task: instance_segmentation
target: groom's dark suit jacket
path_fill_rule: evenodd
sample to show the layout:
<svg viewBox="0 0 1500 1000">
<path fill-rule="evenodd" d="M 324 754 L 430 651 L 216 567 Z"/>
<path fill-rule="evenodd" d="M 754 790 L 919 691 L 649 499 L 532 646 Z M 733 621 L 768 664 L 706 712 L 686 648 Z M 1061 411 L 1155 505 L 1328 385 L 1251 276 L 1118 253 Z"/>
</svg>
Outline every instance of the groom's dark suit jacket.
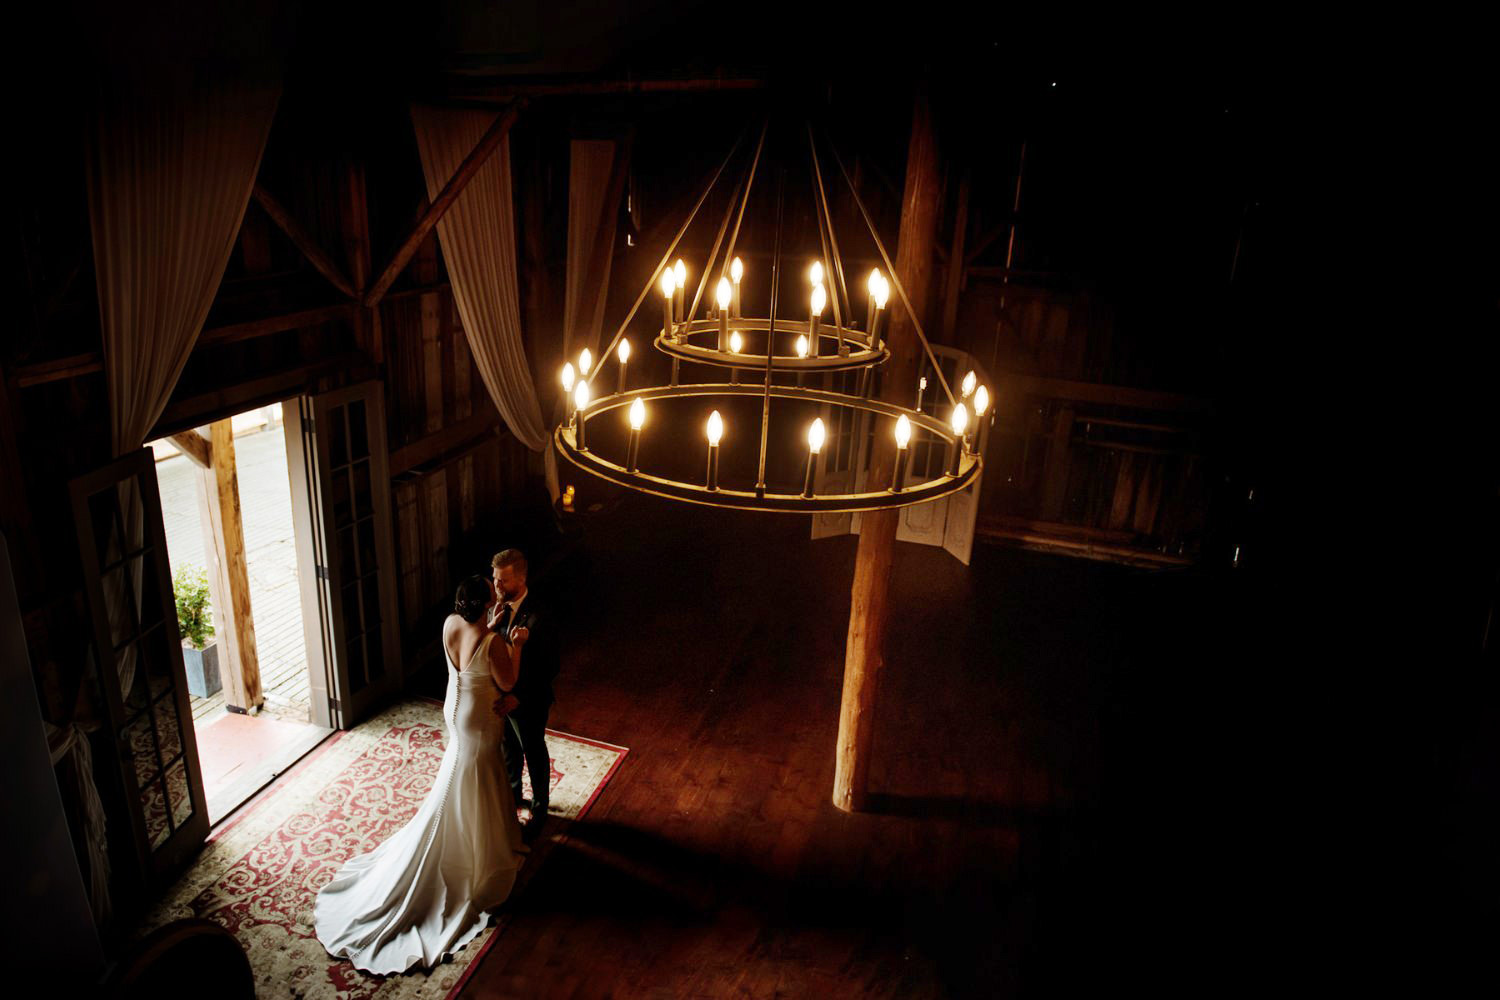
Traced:
<svg viewBox="0 0 1500 1000">
<path fill-rule="evenodd" d="M 519 677 L 513 692 L 521 704 L 520 712 L 535 711 L 551 705 L 554 700 L 553 681 L 560 670 L 560 648 L 553 615 L 533 590 L 529 591 L 513 622 L 508 608 L 503 609 L 493 628 L 504 637 L 513 627 L 522 626 L 529 630 L 528 640 L 522 649 Z"/>
</svg>

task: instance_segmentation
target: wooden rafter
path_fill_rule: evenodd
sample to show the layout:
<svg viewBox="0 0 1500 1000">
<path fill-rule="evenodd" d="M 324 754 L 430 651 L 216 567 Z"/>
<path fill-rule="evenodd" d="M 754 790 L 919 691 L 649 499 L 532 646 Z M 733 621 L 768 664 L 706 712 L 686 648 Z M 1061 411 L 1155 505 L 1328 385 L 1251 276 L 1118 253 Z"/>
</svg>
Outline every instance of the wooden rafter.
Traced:
<svg viewBox="0 0 1500 1000">
<path fill-rule="evenodd" d="M 170 440 L 196 465 L 201 469 L 211 469 L 213 464 L 211 442 L 195 430 L 191 430 L 171 435 Z"/>
<path fill-rule="evenodd" d="M 419 219 L 411 232 L 365 296 L 364 305 L 371 308 L 377 305 L 423 241 L 445 214 L 502 140 L 527 102 L 523 97 L 511 104 L 493 123 Z"/>
<path fill-rule="evenodd" d="M 271 219 L 292 242 L 308 261 L 336 288 L 350 298 L 356 299 L 360 296 L 353 284 L 333 260 L 316 242 L 311 235 L 287 210 L 273 195 L 257 183 L 253 189 L 253 197 Z"/>
</svg>

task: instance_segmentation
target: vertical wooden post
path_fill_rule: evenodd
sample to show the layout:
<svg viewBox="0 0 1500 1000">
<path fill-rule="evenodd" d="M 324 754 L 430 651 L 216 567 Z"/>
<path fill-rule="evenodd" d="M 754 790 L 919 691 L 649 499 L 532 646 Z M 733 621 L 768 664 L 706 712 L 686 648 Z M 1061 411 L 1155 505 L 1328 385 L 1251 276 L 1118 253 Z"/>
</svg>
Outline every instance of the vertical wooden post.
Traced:
<svg viewBox="0 0 1500 1000">
<path fill-rule="evenodd" d="M 199 470 L 201 487 L 199 498 L 215 615 L 215 635 L 224 646 L 221 662 L 226 671 L 226 705 L 233 711 L 255 713 L 264 705 L 251 605 L 231 422 L 227 418 L 211 424 L 211 468 Z"/>
<path fill-rule="evenodd" d="M 879 674 L 883 663 L 883 647 L 888 611 L 889 577 L 900 510 L 880 510 L 863 514 L 856 559 L 837 745 L 833 803 L 844 811 L 857 811 L 865 807 Z M 914 108 L 895 268 L 917 313 L 926 314 L 931 288 L 941 182 L 930 107 L 925 94 L 918 94 Z M 887 339 L 891 353 L 883 388 L 884 399 L 908 405 L 914 397 L 922 350 L 910 315 L 902 308 L 894 307 Z M 889 421 L 876 429 L 871 465 L 871 482 L 888 482 L 892 473 L 896 451 Z"/>
</svg>

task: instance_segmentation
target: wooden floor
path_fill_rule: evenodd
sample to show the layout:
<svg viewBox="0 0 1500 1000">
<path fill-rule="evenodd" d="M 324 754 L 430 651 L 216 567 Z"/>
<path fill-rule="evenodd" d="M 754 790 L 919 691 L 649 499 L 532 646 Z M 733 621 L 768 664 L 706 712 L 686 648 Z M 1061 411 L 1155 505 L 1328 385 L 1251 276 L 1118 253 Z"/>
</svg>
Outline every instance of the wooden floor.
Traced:
<svg viewBox="0 0 1500 1000">
<path fill-rule="evenodd" d="M 552 726 L 632 748 L 619 773 L 508 907 L 508 923 L 464 991 L 466 997 L 980 996 L 1059 995 L 1086 988 L 1197 986 L 1243 944 L 1226 918 L 1261 871 L 1257 857 L 1225 832 L 1244 825 L 1225 804 L 1232 689 L 1206 636 L 1217 584 L 1195 573 L 1136 570 L 990 546 L 977 547 L 969 569 L 940 550 L 900 545 L 893 574 L 894 624 L 880 693 L 872 781 L 877 811 L 847 816 L 829 803 L 855 538 L 808 541 L 806 518 L 710 511 L 632 495 L 619 508 L 572 527 L 535 590 L 566 601 L 569 622 Z"/>
<path fill-rule="evenodd" d="M 303 723 L 309 720 L 309 689 L 297 570 L 289 482 L 282 429 L 275 424 L 262 431 L 235 435 L 235 447 L 255 634 L 265 702 L 262 713 L 274 719 Z M 197 472 L 186 457 L 180 455 L 159 461 L 156 465 L 172 572 L 184 564 L 206 567 L 197 495 Z M 211 722 L 224 713 L 225 695 L 223 690 L 207 698 L 191 697 L 195 723 Z"/>
</svg>

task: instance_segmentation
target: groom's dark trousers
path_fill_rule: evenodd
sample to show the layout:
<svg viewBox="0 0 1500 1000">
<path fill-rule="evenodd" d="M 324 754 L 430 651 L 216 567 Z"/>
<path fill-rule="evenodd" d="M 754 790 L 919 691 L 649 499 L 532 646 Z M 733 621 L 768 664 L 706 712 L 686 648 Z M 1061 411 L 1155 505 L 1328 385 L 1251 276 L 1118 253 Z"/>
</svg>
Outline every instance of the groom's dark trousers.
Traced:
<svg viewBox="0 0 1500 1000">
<path fill-rule="evenodd" d="M 523 766 L 530 774 L 532 786 L 532 811 L 535 816 L 542 816 L 550 799 L 551 762 L 545 738 L 545 730 L 554 696 L 552 683 L 559 669 L 560 655 L 552 617 L 532 592 L 528 594 L 520 609 L 514 626 L 525 626 L 529 631 L 528 640 L 522 648 L 519 678 L 513 691 L 519 702 L 518 707 L 509 714 L 504 732 L 504 752 L 508 777 L 517 803 L 521 800 Z M 496 622 L 495 629 L 507 635 L 512 626 L 507 609 Z"/>
</svg>

